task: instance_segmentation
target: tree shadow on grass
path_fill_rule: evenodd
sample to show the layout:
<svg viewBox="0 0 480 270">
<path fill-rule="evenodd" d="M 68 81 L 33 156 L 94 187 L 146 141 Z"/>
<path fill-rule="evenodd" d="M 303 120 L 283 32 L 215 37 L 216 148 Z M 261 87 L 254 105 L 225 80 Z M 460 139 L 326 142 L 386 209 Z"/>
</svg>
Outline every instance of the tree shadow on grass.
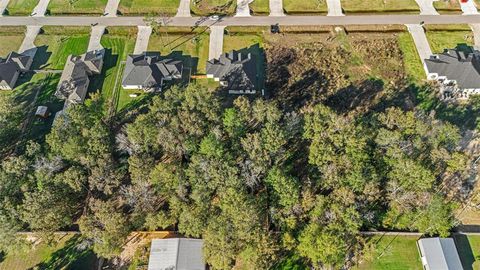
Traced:
<svg viewBox="0 0 480 270">
<path fill-rule="evenodd" d="M 98 75 L 91 77 L 90 83 L 88 89 L 88 95 L 97 91 L 102 91 L 106 76 L 107 71 L 111 69 L 116 67 L 118 63 L 119 55 L 117 54 L 113 54 L 111 48 L 105 48 L 104 60 L 102 70 L 102 72 Z M 115 73 L 116 74 L 111 74 L 114 76 L 118 75 Z"/>
<path fill-rule="evenodd" d="M 91 249 L 79 249 L 78 247 L 82 239 L 80 235 L 76 235 L 70 239 L 65 243 L 64 247 L 54 252 L 47 261 L 41 263 L 37 265 L 32 269 L 44 270 L 63 269 L 77 270 L 90 269 L 95 269 L 95 266 L 97 259 L 96 257 Z"/>
</svg>

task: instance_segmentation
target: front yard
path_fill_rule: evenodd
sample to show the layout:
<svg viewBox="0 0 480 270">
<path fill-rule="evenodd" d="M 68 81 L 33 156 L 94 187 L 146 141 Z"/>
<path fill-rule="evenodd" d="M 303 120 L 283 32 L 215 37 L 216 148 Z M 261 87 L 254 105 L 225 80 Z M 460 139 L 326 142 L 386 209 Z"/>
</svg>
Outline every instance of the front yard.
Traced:
<svg viewBox="0 0 480 270">
<path fill-rule="evenodd" d="M 73 1 L 61 0 L 50 0 L 48 7 L 51 15 L 70 15 L 74 14 L 87 15 L 99 15 L 104 13 L 104 10 L 108 0 L 77 0 Z"/>
<path fill-rule="evenodd" d="M 126 15 L 136 15 L 140 14 L 147 15 L 175 15 L 179 6 L 180 0 L 121 0 L 118 8 L 121 14 Z"/>
<path fill-rule="evenodd" d="M 283 7 L 286 13 L 291 14 L 316 14 L 314 13 L 322 14 L 326 14 L 328 9 L 327 7 L 326 0 L 304 0 L 300 1 L 296 0 L 283 0 Z"/>
<path fill-rule="evenodd" d="M 200 16 L 207 16 L 212 14 L 225 15 L 231 15 L 235 13 L 236 9 L 236 0 L 191 0 L 191 10 L 193 14 Z"/>
<path fill-rule="evenodd" d="M 17 27 L 13 28 L 9 28 L 1 29 L 0 27 L 0 57 L 6 57 L 6 55 L 13 51 L 18 52 L 20 45 L 21 45 L 24 38 L 24 34 L 23 31 L 26 30 L 22 27 Z"/>
<path fill-rule="evenodd" d="M 33 11 L 33 10 L 36 6 L 38 4 L 39 0 L 10 0 L 8 3 L 7 10 L 7 14 L 10 15 L 14 15 L 21 16 L 30 15 Z"/>
<path fill-rule="evenodd" d="M 351 13 L 408 13 L 419 13 L 419 8 L 415 1 L 416 0 L 367 0 L 369 1 L 361 0 L 341 0 L 342 7 L 346 14 Z"/>
<path fill-rule="evenodd" d="M 463 26 L 459 25 L 455 26 L 455 28 L 447 28 L 440 26 L 431 25 L 427 27 L 426 35 L 433 53 L 440 53 L 444 51 L 444 49 L 450 48 L 451 49 L 460 46 L 460 47 L 473 46 L 473 34 L 468 25 Z"/>
</svg>

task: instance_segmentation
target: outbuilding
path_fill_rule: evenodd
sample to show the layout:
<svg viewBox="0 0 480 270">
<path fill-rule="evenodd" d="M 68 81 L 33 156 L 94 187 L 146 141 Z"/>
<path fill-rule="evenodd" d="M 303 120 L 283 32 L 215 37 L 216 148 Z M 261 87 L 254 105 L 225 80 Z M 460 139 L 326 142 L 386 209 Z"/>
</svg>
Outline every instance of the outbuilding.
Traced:
<svg viewBox="0 0 480 270">
<path fill-rule="evenodd" d="M 421 258 L 422 263 L 425 270 L 463 270 L 463 269 L 455 244 L 453 238 L 442 238 L 437 237 L 433 238 L 426 238 L 420 239 L 417 243 Z"/>
</svg>

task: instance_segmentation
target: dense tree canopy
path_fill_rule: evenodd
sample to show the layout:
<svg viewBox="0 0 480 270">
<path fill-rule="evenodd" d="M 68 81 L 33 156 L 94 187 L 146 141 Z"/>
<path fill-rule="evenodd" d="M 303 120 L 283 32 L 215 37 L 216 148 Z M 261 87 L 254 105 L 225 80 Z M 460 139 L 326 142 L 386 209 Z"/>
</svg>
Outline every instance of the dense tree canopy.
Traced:
<svg viewBox="0 0 480 270">
<path fill-rule="evenodd" d="M 463 189 L 469 173 L 470 157 L 458 148 L 462 134 L 457 127 L 418 110 L 405 111 L 393 106 L 366 114 L 345 112 L 341 113 L 321 103 L 307 104 L 299 110 L 282 109 L 276 100 L 238 98 L 226 100 L 213 91 L 199 85 L 191 85 L 185 88 L 173 87 L 153 98 L 146 112 L 141 113 L 132 121 L 119 127 L 113 119 L 106 119 L 102 113 L 102 101 L 96 94 L 84 105 L 71 106 L 64 117 L 56 121 L 44 145 L 30 142 L 24 154 L 4 158 L 0 172 L 0 248 L 19 230 L 50 232 L 78 224 L 81 232 L 92 241 L 96 253 L 108 259 L 118 255 L 129 232 L 133 230 L 177 230 L 186 236 L 203 238 L 205 258 L 212 269 L 230 269 L 235 266 L 251 269 L 269 269 L 285 254 L 298 254 L 316 268 L 339 268 L 359 252 L 364 242 L 359 231 L 373 229 L 397 229 L 418 231 L 431 235 L 447 235 L 454 222 L 453 210 L 465 199 L 451 191 Z"/>
</svg>

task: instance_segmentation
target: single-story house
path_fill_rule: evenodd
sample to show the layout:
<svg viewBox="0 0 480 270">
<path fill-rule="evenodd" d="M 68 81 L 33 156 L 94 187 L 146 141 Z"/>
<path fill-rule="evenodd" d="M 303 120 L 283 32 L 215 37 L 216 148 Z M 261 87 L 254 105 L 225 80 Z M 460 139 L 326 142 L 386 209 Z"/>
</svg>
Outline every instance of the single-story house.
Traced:
<svg viewBox="0 0 480 270">
<path fill-rule="evenodd" d="M 232 51 L 221 55 L 218 59 L 212 59 L 207 62 L 206 73 L 208 78 L 212 78 L 216 81 L 220 82 L 221 88 L 228 90 L 228 93 L 233 94 L 255 94 L 258 89 L 258 75 L 256 59 L 251 53 L 245 54 L 238 51 Z"/>
<path fill-rule="evenodd" d="M 90 82 L 89 77 L 96 74 L 100 74 L 102 69 L 103 64 L 104 50 L 96 50 L 88 52 L 79 56 L 69 55 L 58 85 L 55 95 L 60 98 L 66 100 L 65 107 L 68 107 L 69 104 L 76 104 L 83 103 L 88 90 L 88 86 Z"/>
<path fill-rule="evenodd" d="M 442 238 L 436 237 L 434 238 L 424 238 L 417 241 L 417 243 L 423 266 L 424 270 L 463 270 L 463 269 L 455 244 L 453 238 Z"/>
<path fill-rule="evenodd" d="M 440 82 L 444 91 L 455 96 L 457 98 L 467 98 L 473 94 L 480 94 L 480 52 L 476 51 L 468 53 L 457 49 L 446 49 L 443 53 L 431 56 L 429 59 L 425 59 L 425 64 L 428 71 L 427 78 L 429 80 L 434 80 Z"/>
<path fill-rule="evenodd" d="M 122 85 L 123 89 L 141 89 L 147 91 L 153 91 L 161 89 L 165 81 L 177 80 L 182 78 L 183 63 L 179 60 L 169 59 L 163 59 L 160 57 L 160 53 L 154 52 L 144 52 L 146 53 L 135 55 L 128 55 L 123 76 Z"/>
<path fill-rule="evenodd" d="M 18 78 L 21 73 L 27 71 L 30 67 L 33 61 L 33 57 L 21 54 L 15 52 L 11 52 L 5 59 L 0 59 L 0 90 L 12 90 L 15 86 L 16 82 Z"/>
<path fill-rule="evenodd" d="M 203 239 L 179 238 L 171 238 L 169 239 L 153 239 L 151 245 L 148 267 L 148 270 L 205 270 L 206 266 L 203 255 Z"/>
</svg>

